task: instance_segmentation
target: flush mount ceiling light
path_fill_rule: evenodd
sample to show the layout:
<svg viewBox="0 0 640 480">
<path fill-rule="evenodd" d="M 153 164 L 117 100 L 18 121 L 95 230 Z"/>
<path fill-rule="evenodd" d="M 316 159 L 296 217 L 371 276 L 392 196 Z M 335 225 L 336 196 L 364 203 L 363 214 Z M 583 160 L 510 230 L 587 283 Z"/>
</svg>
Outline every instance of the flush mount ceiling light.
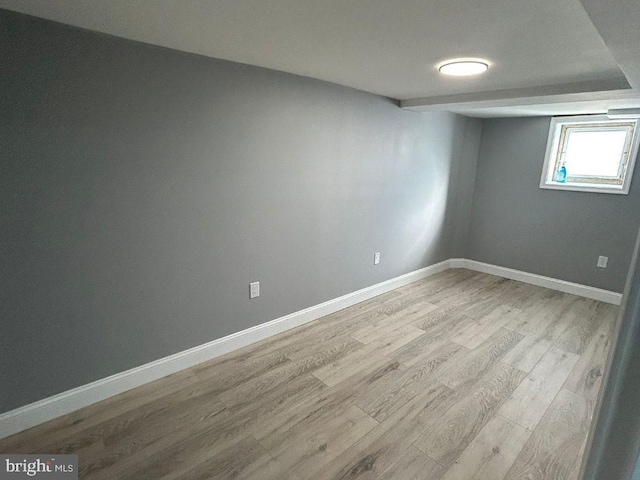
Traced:
<svg viewBox="0 0 640 480">
<path fill-rule="evenodd" d="M 480 74 L 488 70 L 489 65 L 486 61 L 479 59 L 457 59 L 453 60 L 450 60 L 440 65 L 438 69 L 443 74 L 453 76 L 471 76 Z"/>
</svg>

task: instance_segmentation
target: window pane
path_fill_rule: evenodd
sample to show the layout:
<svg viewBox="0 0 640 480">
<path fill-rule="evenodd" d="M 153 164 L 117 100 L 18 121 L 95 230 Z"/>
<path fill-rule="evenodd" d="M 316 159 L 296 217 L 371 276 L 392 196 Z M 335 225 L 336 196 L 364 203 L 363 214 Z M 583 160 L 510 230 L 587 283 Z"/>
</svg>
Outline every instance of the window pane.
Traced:
<svg viewBox="0 0 640 480">
<path fill-rule="evenodd" d="M 627 130 L 591 131 L 569 130 L 568 135 L 564 160 L 568 176 L 588 176 L 617 177 L 623 153 L 627 134 Z"/>
</svg>

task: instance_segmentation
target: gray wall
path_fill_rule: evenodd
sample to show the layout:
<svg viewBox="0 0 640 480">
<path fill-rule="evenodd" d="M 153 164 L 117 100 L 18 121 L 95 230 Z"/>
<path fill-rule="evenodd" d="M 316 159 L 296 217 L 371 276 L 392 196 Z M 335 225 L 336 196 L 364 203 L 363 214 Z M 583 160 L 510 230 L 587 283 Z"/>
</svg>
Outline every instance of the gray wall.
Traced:
<svg viewBox="0 0 640 480">
<path fill-rule="evenodd" d="M 0 268 L 3 280 L 0 286 L 0 413 L 42 398 L 224 336 L 448 258 L 464 248 L 481 122 L 449 114 L 428 115 L 402 111 L 393 101 L 332 84 L 258 68 L 181 53 L 0 11 Z M 263 295 L 257 300 L 248 300 L 248 282 L 260 280 Z M 382 264 L 373 267 L 373 252 L 382 251 Z"/>
<path fill-rule="evenodd" d="M 550 118 L 536 118 L 492 119 L 483 121 L 481 142 L 467 251 L 469 258 L 480 261 L 619 292 L 623 291 L 637 233 L 640 226 L 640 160 L 636 165 L 635 174 L 629 195 L 620 195 L 562 191 L 540 189 L 539 185 L 550 122 Z M 609 256 L 608 269 L 596 268 L 597 255 Z"/>
</svg>

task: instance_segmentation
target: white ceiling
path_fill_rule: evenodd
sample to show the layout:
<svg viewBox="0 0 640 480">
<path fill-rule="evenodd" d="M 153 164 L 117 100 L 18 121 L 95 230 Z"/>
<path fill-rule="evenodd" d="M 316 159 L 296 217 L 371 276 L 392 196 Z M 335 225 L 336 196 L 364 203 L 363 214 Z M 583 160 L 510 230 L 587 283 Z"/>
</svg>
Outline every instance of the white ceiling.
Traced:
<svg viewBox="0 0 640 480">
<path fill-rule="evenodd" d="M 203 55 L 266 67 L 325 80 L 405 101 L 403 107 L 419 110 L 444 109 L 475 116 L 538 114 L 542 104 L 544 114 L 560 113 L 575 101 L 581 101 L 583 110 L 607 108 L 609 99 L 618 107 L 640 106 L 640 93 L 629 88 L 629 83 L 611 46 L 606 44 L 594 23 L 610 28 L 621 19 L 599 21 L 611 12 L 587 6 L 587 12 L 579 0 L 217 0 L 0 0 L 0 7 L 130 39 Z M 437 73 L 437 63 L 453 57 L 482 57 L 492 63 L 488 74 L 473 78 L 450 78 Z M 616 51 L 629 52 L 629 43 L 616 37 Z M 607 5 L 620 1 L 633 8 L 634 0 L 607 0 Z"/>
</svg>

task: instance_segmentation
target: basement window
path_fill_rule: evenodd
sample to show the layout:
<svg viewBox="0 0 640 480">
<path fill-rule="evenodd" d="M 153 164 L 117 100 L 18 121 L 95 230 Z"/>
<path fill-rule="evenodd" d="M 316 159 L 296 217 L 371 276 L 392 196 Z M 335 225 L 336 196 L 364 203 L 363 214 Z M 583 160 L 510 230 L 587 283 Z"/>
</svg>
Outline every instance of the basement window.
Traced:
<svg viewBox="0 0 640 480">
<path fill-rule="evenodd" d="M 554 117 L 551 123 L 540 188 L 603 193 L 628 194 L 635 161 L 638 152 L 639 136 L 637 132 L 638 118 L 619 120 L 613 120 L 606 116 L 590 116 Z"/>
</svg>

